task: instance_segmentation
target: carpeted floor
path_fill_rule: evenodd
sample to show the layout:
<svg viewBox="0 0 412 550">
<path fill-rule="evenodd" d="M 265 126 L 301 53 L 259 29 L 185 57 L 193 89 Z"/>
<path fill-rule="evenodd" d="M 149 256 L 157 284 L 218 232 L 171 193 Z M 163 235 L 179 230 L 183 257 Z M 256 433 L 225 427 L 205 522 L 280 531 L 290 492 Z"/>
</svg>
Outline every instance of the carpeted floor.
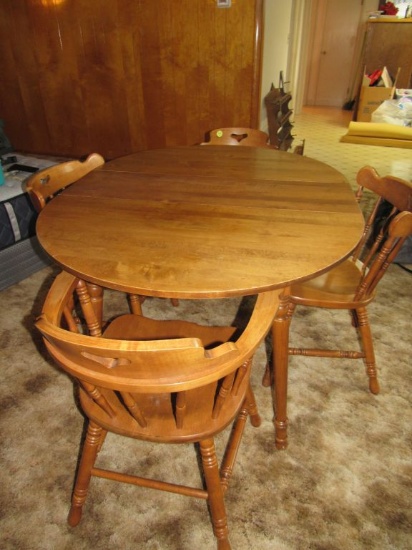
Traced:
<svg viewBox="0 0 412 550">
<path fill-rule="evenodd" d="M 368 392 L 363 365 L 360 361 L 291 357 L 289 398 L 290 444 L 286 451 L 275 451 L 270 391 L 260 384 L 265 362 L 265 352 L 263 344 L 254 360 L 253 383 L 263 422 L 257 430 L 248 424 L 226 500 L 233 550 L 406 550 L 412 548 L 412 425 L 410 355 L 411 274 L 393 265 L 381 285 L 377 301 L 370 307 L 382 393 L 375 397 Z M 2 379 L 0 393 L 1 418 L 0 521 L 0 549 L 5 550 L 93 550 L 119 549 L 172 550 L 215 549 L 205 502 L 93 478 L 81 525 L 72 530 L 66 521 L 83 424 L 75 403 L 71 381 L 49 361 L 33 325 L 54 272 L 50 267 L 0 293 L 0 326 Z M 135 472 L 175 480 L 199 482 L 196 457 L 192 446 L 160 446 L 108 436 L 100 461 Z M 292 324 L 292 345 L 338 340 L 357 343 L 346 312 L 298 312 Z M 147 300 L 144 305 L 147 315 L 192 317 L 199 320 L 230 321 L 238 314 L 238 300 L 180 302 L 179 308 L 172 308 L 167 300 Z M 123 297 L 112 295 L 112 307 L 123 307 Z"/>
</svg>

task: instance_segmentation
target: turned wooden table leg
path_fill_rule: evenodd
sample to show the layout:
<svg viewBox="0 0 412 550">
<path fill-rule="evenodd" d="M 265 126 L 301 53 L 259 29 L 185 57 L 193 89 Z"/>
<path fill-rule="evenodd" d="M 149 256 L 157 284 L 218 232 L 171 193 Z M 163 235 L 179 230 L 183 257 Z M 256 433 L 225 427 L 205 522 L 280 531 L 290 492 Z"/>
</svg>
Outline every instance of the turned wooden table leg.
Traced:
<svg viewBox="0 0 412 550">
<path fill-rule="evenodd" d="M 286 289 L 280 297 L 279 307 L 274 321 L 272 327 L 272 338 L 273 342 L 272 363 L 273 375 L 272 390 L 274 413 L 275 439 L 275 444 L 277 449 L 286 449 L 288 445 L 287 437 L 287 397 L 288 375 L 288 359 L 289 337 L 289 329 L 292 315 L 295 306 L 289 303 Z"/>
<path fill-rule="evenodd" d="M 103 289 L 101 286 L 91 283 L 87 283 L 92 305 L 95 312 L 97 318 L 101 327 L 103 320 Z"/>
<path fill-rule="evenodd" d="M 76 287 L 76 291 L 81 307 L 90 335 L 98 337 L 102 336 L 102 301 L 103 289 L 96 285 L 92 285 L 94 294 L 93 296 L 87 283 L 79 278 Z"/>
</svg>

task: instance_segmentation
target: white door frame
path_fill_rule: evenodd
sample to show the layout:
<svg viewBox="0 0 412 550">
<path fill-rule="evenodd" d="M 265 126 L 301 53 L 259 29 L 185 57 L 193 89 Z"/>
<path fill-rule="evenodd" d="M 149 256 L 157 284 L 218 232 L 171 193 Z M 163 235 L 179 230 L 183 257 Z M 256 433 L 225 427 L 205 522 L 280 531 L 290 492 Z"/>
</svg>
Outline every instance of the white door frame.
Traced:
<svg viewBox="0 0 412 550">
<path fill-rule="evenodd" d="M 290 79 L 290 88 L 292 92 L 292 101 L 295 114 L 299 114 L 304 103 L 306 84 L 306 69 L 308 62 L 308 54 L 310 39 L 310 29 L 311 17 L 313 6 L 313 0 L 293 0 L 291 21 L 290 34 L 290 45 L 288 59 L 288 66 L 287 73 Z"/>
<path fill-rule="evenodd" d="M 311 30 L 312 13 L 317 5 L 317 0 L 293 0 L 290 33 L 290 44 L 287 73 L 291 83 L 290 88 L 292 92 L 292 101 L 295 114 L 299 114 L 305 102 L 305 96 L 307 85 L 307 70 L 311 40 Z M 351 94 L 355 96 L 358 88 L 362 72 L 362 68 L 359 64 L 362 58 L 362 46 L 363 42 L 362 29 L 360 29 L 354 59 L 351 78 Z M 369 12 L 377 9 L 380 0 L 362 0 L 362 6 L 360 26 L 367 21 Z"/>
</svg>

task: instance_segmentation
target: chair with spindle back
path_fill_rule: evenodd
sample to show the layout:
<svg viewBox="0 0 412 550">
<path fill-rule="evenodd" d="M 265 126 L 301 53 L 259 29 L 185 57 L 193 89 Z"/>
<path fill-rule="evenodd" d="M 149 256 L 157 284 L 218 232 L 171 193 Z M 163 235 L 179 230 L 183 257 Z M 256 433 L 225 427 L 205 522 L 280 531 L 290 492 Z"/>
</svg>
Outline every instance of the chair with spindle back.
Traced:
<svg viewBox="0 0 412 550">
<path fill-rule="evenodd" d="M 79 180 L 93 170 L 103 165 L 105 161 L 103 157 L 97 153 L 92 153 L 87 157 L 85 161 L 71 160 L 50 166 L 35 173 L 26 181 L 26 190 L 36 211 L 40 212 L 52 198 L 66 188 Z M 65 313 L 69 323 L 71 318 L 71 312 L 74 308 L 74 304 L 70 303 Z"/>
<path fill-rule="evenodd" d="M 357 178 L 359 189 L 356 197 L 360 201 L 364 187 L 377 195 L 377 200 L 366 222 L 362 238 L 352 257 L 323 274 L 308 281 L 293 284 L 283 292 L 280 298 L 280 305 L 274 321 L 283 327 L 281 342 L 273 342 L 273 374 L 275 387 L 287 387 L 287 368 L 279 368 L 280 363 L 284 366 L 288 355 L 298 355 L 354 359 L 363 359 L 369 379 L 369 389 L 374 394 L 379 394 L 379 387 L 372 335 L 367 313 L 367 307 L 375 298 L 377 285 L 386 272 L 388 267 L 394 260 L 405 241 L 412 232 L 412 184 L 404 180 L 392 176 L 380 177 L 372 167 L 367 166 L 358 171 Z M 289 328 L 296 306 L 349 310 L 353 325 L 359 332 L 362 351 L 352 350 L 309 349 L 289 347 Z M 286 427 L 287 423 L 286 410 L 286 402 L 277 404 L 277 447 L 283 449 L 286 445 Z M 384 200 L 392 206 L 387 211 L 385 218 L 381 217 L 378 224 L 377 215 Z M 270 369 L 267 365 L 263 385 L 270 385 Z"/>
<path fill-rule="evenodd" d="M 256 147 L 263 147 L 272 148 L 269 143 L 269 135 L 260 130 L 249 128 L 220 128 L 212 130 L 208 133 L 208 140 L 200 144 L 203 145 L 236 145 Z"/>
<path fill-rule="evenodd" d="M 81 406 L 88 419 L 88 428 L 75 484 L 68 521 L 72 527 L 80 521 L 91 477 L 95 476 L 199 498 L 207 500 L 218 550 L 230 549 L 224 499 L 248 413 L 254 426 L 258 426 L 260 421 L 249 380 L 253 353 L 267 333 L 273 320 L 278 292 L 269 292 L 259 295 L 246 327 L 238 336 L 235 327 L 209 327 L 183 321 L 159 321 L 132 314 L 117 317 L 103 333 L 86 294 L 87 287 L 70 274 L 61 273 L 54 282 L 47 296 L 42 313 L 36 324 L 43 336 L 47 349 L 58 365 L 76 379 L 79 385 Z M 94 466 L 107 432 L 142 440 L 167 443 L 199 443 L 205 488 L 198 488 L 124 474 Z M 62 314 L 74 291 L 79 289 L 88 329 L 80 333 L 73 322 L 67 331 Z M 231 431 L 220 474 L 214 446 L 214 436 L 233 423 L 235 428 Z M 170 464 L 165 464 L 165 470 L 170 471 Z"/>
<path fill-rule="evenodd" d="M 54 165 L 35 173 L 27 180 L 26 189 L 37 212 L 40 212 L 52 198 L 60 193 L 66 188 L 79 180 L 93 170 L 105 164 L 104 158 L 99 153 L 92 153 L 84 161 L 72 160 Z M 144 300 L 144 297 L 136 295 L 128 295 L 131 310 L 135 313 L 141 314 L 141 304 Z M 173 305 L 176 305 L 176 301 L 172 300 Z"/>
<path fill-rule="evenodd" d="M 94 169 L 104 164 L 104 158 L 100 155 L 96 153 L 91 153 L 84 162 L 77 160 L 71 160 L 51 166 L 33 174 L 27 181 L 26 185 L 26 189 L 36 210 L 39 212 L 44 208 L 47 202 L 64 189 L 80 179 Z"/>
</svg>

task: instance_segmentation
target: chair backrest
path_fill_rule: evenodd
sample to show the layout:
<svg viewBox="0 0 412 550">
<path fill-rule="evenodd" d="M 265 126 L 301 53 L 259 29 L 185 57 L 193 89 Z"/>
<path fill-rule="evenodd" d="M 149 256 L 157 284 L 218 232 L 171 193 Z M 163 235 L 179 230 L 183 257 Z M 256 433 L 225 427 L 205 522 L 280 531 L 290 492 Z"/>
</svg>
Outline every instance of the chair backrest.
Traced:
<svg viewBox="0 0 412 550">
<path fill-rule="evenodd" d="M 76 160 L 69 161 L 54 165 L 35 173 L 27 180 L 26 187 L 35 208 L 39 212 L 43 209 L 48 201 L 59 192 L 68 186 L 77 181 L 91 171 L 98 167 L 103 165 L 105 161 L 101 155 L 94 153 L 89 155 L 84 162 Z"/>
<path fill-rule="evenodd" d="M 219 343 L 211 349 L 206 349 L 199 338 L 184 338 L 149 340 L 118 340 L 73 332 L 64 329 L 63 312 L 72 297 L 77 284 L 76 278 L 63 272 L 55 280 L 47 296 L 42 313 L 36 324 L 43 336 L 48 350 L 58 365 L 78 380 L 88 400 L 111 418 L 127 419 L 127 423 L 135 422 L 147 431 L 147 439 L 154 434 L 167 440 L 177 435 L 189 437 L 196 433 L 204 433 L 213 426 L 224 426 L 233 419 L 244 398 L 249 382 L 251 357 L 271 326 L 276 309 L 278 292 L 272 291 L 259 295 L 247 326 L 236 341 Z"/>
<path fill-rule="evenodd" d="M 265 147 L 272 148 L 269 143 L 269 138 L 268 134 L 260 130 L 249 128 L 221 128 L 212 130 L 208 134 L 208 140 L 200 145 L 237 145 L 257 147 Z"/>
<path fill-rule="evenodd" d="M 362 238 L 353 256 L 354 261 L 362 260 L 363 266 L 363 276 L 360 282 L 356 299 L 363 299 L 369 297 L 389 266 L 394 260 L 405 241 L 412 233 L 412 184 L 402 179 L 391 176 L 380 177 L 372 167 L 366 166 L 357 173 L 357 180 L 359 187 L 357 197 L 360 201 L 364 187 L 375 193 L 378 197 L 366 222 Z M 388 208 L 381 208 L 387 203 Z"/>
</svg>

